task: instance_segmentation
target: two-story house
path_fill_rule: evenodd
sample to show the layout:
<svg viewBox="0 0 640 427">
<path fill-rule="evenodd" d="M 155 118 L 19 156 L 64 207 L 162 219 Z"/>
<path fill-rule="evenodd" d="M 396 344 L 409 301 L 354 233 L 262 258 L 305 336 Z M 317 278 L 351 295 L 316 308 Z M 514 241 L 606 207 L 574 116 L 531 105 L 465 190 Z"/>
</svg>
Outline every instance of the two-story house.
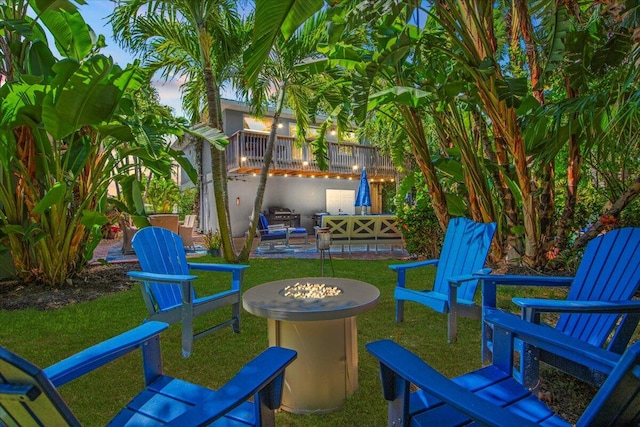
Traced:
<svg viewBox="0 0 640 427">
<path fill-rule="evenodd" d="M 366 168 L 371 192 L 372 204 L 367 212 L 372 214 L 382 213 L 382 186 L 397 181 L 396 170 L 389 156 L 382 155 L 378 149 L 355 140 L 354 134 L 347 135 L 348 141 L 338 141 L 335 129 L 330 129 L 327 134 L 329 159 L 329 168 L 325 171 L 320 170 L 310 149 L 298 146 L 295 142 L 296 125 L 292 114 L 284 112 L 281 117 L 279 125 L 263 203 L 263 212 L 269 215 L 279 211 L 287 210 L 291 212 L 290 220 L 292 225 L 306 227 L 311 234 L 317 222 L 319 213 L 344 214 L 360 213 L 361 209 L 354 206 L 356 194 L 362 169 Z M 222 100 L 224 130 L 229 137 L 229 144 L 226 148 L 231 227 L 234 236 L 242 236 L 247 230 L 254 201 L 272 119 L 267 112 L 263 118 L 254 117 L 246 105 L 238 101 Z M 199 218 L 201 230 L 217 229 L 217 218 L 213 196 L 210 150 L 205 149 L 202 156 L 204 180 L 201 193 Z M 180 147 L 190 159 L 195 159 L 195 146 Z M 282 216 L 268 216 L 276 222 L 281 222 Z"/>
</svg>

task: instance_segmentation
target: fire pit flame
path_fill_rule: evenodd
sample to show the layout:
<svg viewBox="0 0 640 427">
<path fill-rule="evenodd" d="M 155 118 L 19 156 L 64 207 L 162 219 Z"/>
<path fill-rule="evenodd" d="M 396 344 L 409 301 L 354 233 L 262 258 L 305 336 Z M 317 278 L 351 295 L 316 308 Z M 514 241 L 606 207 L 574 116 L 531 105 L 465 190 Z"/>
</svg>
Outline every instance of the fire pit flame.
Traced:
<svg viewBox="0 0 640 427">
<path fill-rule="evenodd" d="M 289 297 L 296 299 L 322 299 L 339 295 L 343 292 L 341 288 L 334 286 L 328 286 L 324 284 L 314 283 L 297 283 L 294 285 L 287 285 L 282 291 L 282 296 Z"/>
</svg>

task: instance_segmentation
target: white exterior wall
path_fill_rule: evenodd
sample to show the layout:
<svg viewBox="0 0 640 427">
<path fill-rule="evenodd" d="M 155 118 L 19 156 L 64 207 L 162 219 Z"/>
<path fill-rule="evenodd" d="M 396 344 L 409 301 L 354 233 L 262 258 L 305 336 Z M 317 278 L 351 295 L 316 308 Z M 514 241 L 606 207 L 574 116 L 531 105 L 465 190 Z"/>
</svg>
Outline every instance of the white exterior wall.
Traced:
<svg viewBox="0 0 640 427">
<path fill-rule="evenodd" d="M 268 178 L 265 194 L 262 206 L 262 211 L 268 211 L 268 207 L 281 207 L 288 208 L 300 215 L 301 226 L 306 228 L 310 233 L 314 230 L 312 216 L 318 212 L 324 212 L 326 208 L 326 189 L 347 189 L 357 191 L 359 181 L 355 180 L 315 178 L 307 178 L 274 176 Z M 259 177 L 247 176 L 239 176 L 232 179 L 228 184 L 232 232 L 234 237 L 244 236 L 249 226 L 249 220 L 256 194 Z M 236 198 L 240 198 L 240 205 L 236 204 Z"/>
</svg>

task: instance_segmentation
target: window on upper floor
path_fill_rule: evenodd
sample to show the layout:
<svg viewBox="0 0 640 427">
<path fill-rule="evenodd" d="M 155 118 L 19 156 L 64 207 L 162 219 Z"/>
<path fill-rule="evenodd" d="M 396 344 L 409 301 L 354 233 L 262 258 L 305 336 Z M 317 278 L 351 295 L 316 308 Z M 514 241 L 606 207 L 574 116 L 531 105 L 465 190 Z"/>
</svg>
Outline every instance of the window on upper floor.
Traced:
<svg viewBox="0 0 640 427">
<path fill-rule="evenodd" d="M 270 132 L 272 122 L 271 119 L 265 118 L 260 118 L 252 116 L 245 115 L 243 119 L 243 123 L 244 129 L 255 131 L 266 132 Z"/>
</svg>

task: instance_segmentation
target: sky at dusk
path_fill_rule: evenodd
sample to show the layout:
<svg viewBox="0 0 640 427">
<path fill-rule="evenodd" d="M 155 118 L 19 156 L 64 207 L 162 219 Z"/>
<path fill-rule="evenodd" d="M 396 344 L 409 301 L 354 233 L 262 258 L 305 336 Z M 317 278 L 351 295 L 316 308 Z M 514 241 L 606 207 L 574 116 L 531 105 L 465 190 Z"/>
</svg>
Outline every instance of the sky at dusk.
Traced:
<svg viewBox="0 0 640 427">
<path fill-rule="evenodd" d="M 122 50 L 113 39 L 111 25 L 106 18 L 112 13 L 114 6 L 114 2 L 107 0 L 88 0 L 86 5 L 80 6 L 79 9 L 84 19 L 92 28 L 96 33 L 104 35 L 106 39 L 107 46 L 100 51 L 105 55 L 111 56 L 117 64 L 123 67 L 127 64 L 133 62 L 134 58 L 131 54 Z M 176 115 L 183 115 L 181 104 L 179 87 L 180 83 L 178 79 L 170 81 L 158 80 L 154 81 L 154 86 L 157 88 L 162 104 L 172 107 Z"/>
</svg>

